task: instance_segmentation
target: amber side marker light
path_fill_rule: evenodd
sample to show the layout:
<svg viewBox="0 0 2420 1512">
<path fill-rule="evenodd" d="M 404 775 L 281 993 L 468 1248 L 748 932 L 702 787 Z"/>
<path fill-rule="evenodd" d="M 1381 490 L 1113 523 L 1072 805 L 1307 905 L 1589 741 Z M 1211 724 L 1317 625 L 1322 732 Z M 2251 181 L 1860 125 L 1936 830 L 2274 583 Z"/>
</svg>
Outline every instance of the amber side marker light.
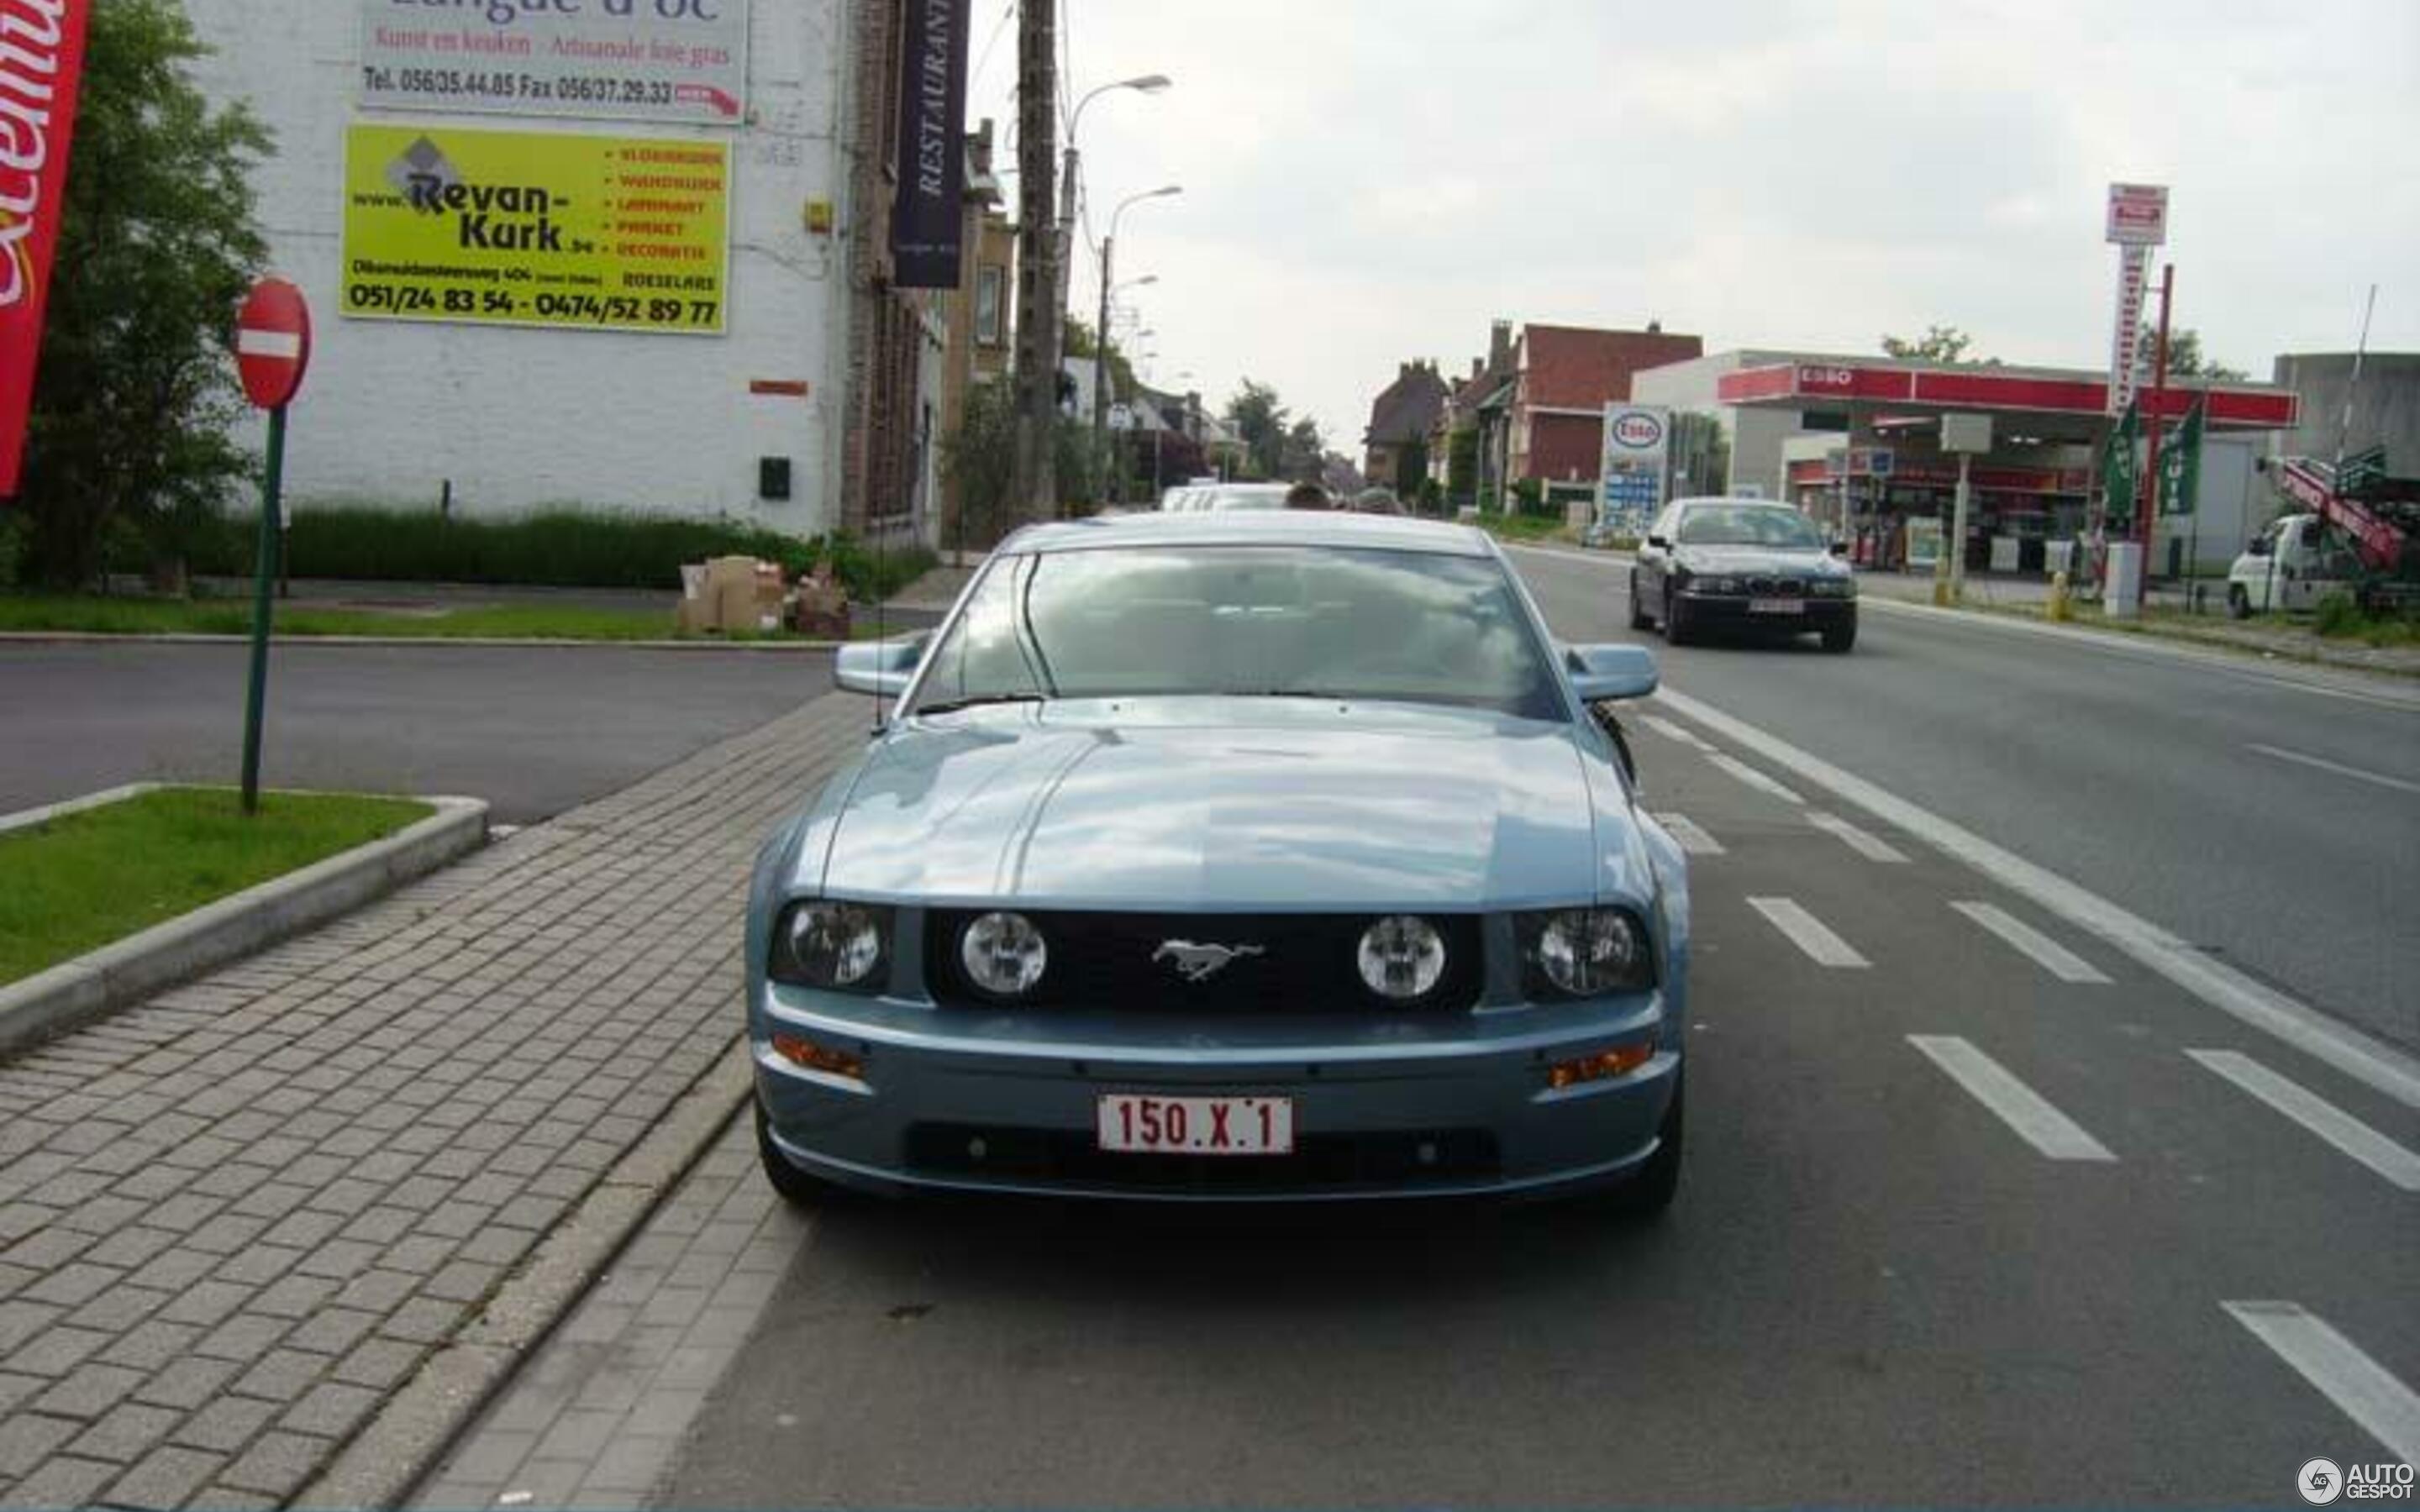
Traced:
<svg viewBox="0 0 2420 1512">
<path fill-rule="evenodd" d="M 803 1068 L 860 1081 L 863 1080 L 863 1061 L 858 1057 L 828 1048 L 794 1035 L 777 1031 L 771 1037 L 772 1048 L 783 1057 Z"/>
<path fill-rule="evenodd" d="M 1557 1063 L 1550 1068 L 1548 1077 L 1550 1088 L 1559 1089 L 1581 1083 L 1621 1076 L 1638 1068 L 1652 1058 L 1655 1050 L 1651 1042 L 1619 1048 L 1595 1056 Z"/>
</svg>

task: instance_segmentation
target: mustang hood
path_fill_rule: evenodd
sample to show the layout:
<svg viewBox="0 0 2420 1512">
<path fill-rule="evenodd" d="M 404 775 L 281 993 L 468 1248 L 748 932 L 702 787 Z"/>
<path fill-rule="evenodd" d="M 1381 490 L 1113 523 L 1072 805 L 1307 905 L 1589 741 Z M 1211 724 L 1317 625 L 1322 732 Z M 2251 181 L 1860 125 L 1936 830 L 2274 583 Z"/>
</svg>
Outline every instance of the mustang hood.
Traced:
<svg viewBox="0 0 2420 1512">
<path fill-rule="evenodd" d="M 1568 729 L 1452 710 L 1378 716 L 1360 710 L 1347 728 L 1333 704 L 1309 702 L 1254 714 L 1249 723 L 1205 718 L 1202 711 L 1121 709 L 1114 726 L 1088 720 L 1068 705 L 979 711 L 953 729 L 930 723 L 905 728 L 869 758 L 838 821 L 820 882 L 830 895 L 952 904 L 1004 901 L 1038 907 L 1214 911 L 1479 909 L 1568 902 L 1591 895 L 1596 878 L 1589 790 Z M 812 887 L 819 857 L 807 856 L 796 881 Z"/>
</svg>

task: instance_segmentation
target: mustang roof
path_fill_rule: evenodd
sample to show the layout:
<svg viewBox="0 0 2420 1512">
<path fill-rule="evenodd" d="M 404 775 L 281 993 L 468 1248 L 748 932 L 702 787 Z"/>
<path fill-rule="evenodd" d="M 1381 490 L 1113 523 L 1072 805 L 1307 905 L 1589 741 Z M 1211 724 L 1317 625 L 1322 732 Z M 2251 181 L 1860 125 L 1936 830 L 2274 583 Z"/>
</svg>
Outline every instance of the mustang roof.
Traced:
<svg viewBox="0 0 2420 1512">
<path fill-rule="evenodd" d="M 1003 553 L 1035 553 L 1107 548 L 1184 545 L 1217 546 L 1305 545 L 1397 550 L 1479 557 L 1494 554 L 1491 541 L 1477 529 L 1440 521 L 1342 512 L 1301 510 L 1147 513 L 1030 526 L 1016 532 L 997 548 Z"/>
</svg>

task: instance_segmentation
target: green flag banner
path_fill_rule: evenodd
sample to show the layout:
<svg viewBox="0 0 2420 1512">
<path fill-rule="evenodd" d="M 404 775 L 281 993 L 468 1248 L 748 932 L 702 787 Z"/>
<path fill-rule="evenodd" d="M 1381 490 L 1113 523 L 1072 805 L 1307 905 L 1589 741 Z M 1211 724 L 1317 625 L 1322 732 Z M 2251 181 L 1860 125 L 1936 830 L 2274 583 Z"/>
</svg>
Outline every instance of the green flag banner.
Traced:
<svg viewBox="0 0 2420 1512">
<path fill-rule="evenodd" d="M 2191 411 L 2174 440 L 2162 448 L 2158 511 L 2164 517 L 2184 517 L 2195 514 L 2206 404 L 2197 404 Z"/>
<path fill-rule="evenodd" d="M 2139 479 L 2135 446 L 2140 427 L 2138 408 L 2131 403 L 2103 444 L 2101 464 L 2104 515 L 2114 519 L 2131 520 L 2133 517 Z"/>
</svg>

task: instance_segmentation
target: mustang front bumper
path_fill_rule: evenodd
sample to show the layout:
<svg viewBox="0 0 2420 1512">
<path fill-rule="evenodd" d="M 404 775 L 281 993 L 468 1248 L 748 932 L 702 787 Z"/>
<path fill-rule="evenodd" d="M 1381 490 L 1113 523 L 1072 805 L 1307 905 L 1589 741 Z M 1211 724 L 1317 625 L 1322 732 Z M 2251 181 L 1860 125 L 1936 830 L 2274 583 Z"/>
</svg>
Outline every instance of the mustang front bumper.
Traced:
<svg viewBox="0 0 2420 1512">
<path fill-rule="evenodd" d="M 1342 1014 L 1201 1023 L 1145 1009 L 1127 1013 L 968 1011 L 769 986 L 750 1013 L 755 1086 L 775 1149 L 803 1171 L 848 1185 L 892 1192 L 938 1189 L 1175 1200 L 1280 1200 L 1535 1193 L 1620 1182 L 1652 1155 L 1682 1066 L 1678 1037 L 1660 995 L 1380 1021 Z M 1105 1152 L 1094 1138 L 1097 1097 L 1119 1091 L 1151 1095 L 1288 1097 L 1294 1103 L 1295 1149 L 1288 1155 Z M 1646 1042 L 1654 1056 L 1629 1074 L 1554 1088 L 1548 1075 L 1554 1065 Z M 777 1031 L 860 1062 L 857 1077 L 804 1069 L 772 1048 Z"/>
</svg>

